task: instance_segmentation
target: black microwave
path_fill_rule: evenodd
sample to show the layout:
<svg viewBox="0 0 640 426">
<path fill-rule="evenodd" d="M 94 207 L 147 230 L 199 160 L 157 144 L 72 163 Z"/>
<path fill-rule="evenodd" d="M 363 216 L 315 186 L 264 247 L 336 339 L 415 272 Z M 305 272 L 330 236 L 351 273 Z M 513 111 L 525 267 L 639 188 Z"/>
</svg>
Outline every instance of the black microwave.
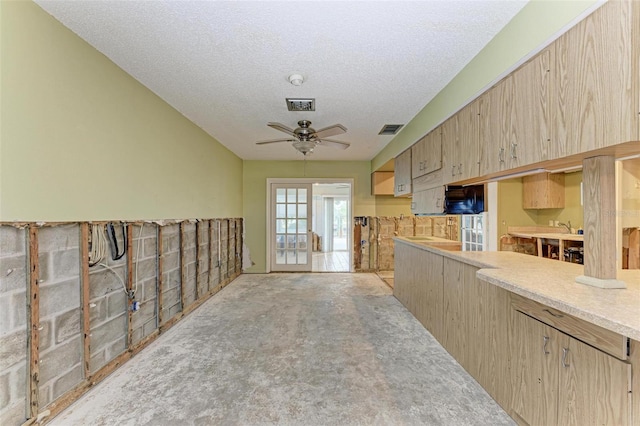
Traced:
<svg viewBox="0 0 640 426">
<path fill-rule="evenodd" d="M 485 185 L 471 185 L 469 186 L 447 186 L 445 193 L 445 213 L 450 214 L 477 214 L 484 211 Z"/>
</svg>

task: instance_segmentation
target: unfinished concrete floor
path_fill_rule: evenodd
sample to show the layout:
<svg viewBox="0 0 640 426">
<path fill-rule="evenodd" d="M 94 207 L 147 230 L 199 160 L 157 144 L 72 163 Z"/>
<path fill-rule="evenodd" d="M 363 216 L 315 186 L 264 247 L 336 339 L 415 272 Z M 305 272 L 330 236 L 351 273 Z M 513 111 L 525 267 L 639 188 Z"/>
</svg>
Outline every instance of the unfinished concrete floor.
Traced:
<svg viewBox="0 0 640 426">
<path fill-rule="evenodd" d="M 391 289 L 374 274 L 339 274 L 291 274 L 243 275 L 166 333 L 54 420 L 52 425 L 245 425 L 268 424 L 297 425 L 488 425 L 513 424 L 512 420 L 452 358 L 392 295 Z"/>
</svg>

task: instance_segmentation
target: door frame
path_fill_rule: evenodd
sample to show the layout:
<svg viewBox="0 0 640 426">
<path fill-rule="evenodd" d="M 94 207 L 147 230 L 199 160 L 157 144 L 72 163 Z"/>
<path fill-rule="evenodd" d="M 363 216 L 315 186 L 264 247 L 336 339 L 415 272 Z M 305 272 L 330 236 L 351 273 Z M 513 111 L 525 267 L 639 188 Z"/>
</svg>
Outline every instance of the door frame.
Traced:
<svg viewBox="0 0 640 426">
<path fill-rule="evenodd" d="M 266 272 L 271 273 L 271 257 L 272 229 L 271 204 L 272 200 L 271 195 L 271 184 L 312 184 L 312 198 L 313 196 L 313 183 L 326 184 L 349 184 L 349 188 L 347 216 L 347 226 L 349 230 L 347 237 L 347 248 L 349 260 L 349 272 L 354 272 L 353 267 L 353 252 L 352 248 L 353 232 L 353 214 L 354 178 L 267 178 L 266 183 L 266 263 Z"/>
</svg>

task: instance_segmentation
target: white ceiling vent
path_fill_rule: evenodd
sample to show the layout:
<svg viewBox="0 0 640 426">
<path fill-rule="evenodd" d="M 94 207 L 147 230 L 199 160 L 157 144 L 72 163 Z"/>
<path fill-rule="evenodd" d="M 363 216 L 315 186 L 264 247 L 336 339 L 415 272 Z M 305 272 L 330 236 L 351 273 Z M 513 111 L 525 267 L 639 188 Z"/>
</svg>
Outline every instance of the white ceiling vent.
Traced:
<svg viewBox="0 0 640 426">
<path fill-rule="evenodd" d="M 291 98 L 286 98 L 287 107 L 289 111 L 315 111 L 315 99 L 311 98 L 307 99 Z"/>
<path fill-rule="evenodd" d="M 382 135 L 394 135 L 404 126 L 401 124 L 388 124 L 384 125 L 380 132 L 377 134 Z"/>
</svg>

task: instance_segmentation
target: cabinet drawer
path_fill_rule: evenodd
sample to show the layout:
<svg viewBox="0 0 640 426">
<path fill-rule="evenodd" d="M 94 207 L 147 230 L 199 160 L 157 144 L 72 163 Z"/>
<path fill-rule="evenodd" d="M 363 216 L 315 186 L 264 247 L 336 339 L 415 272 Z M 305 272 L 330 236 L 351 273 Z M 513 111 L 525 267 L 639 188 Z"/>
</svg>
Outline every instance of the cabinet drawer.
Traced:
<svg viewBox="0 0 640 426">
<path fill-rule="evenodd" d="M 511 303 L 513 308 L 530 316 L 586 343 L 614 356 L 622 360 L 627 360 L 627 338 L 621 335 L 547 306 L 527 298 L 515 294 L 511 294 Z"/>
</svg>

